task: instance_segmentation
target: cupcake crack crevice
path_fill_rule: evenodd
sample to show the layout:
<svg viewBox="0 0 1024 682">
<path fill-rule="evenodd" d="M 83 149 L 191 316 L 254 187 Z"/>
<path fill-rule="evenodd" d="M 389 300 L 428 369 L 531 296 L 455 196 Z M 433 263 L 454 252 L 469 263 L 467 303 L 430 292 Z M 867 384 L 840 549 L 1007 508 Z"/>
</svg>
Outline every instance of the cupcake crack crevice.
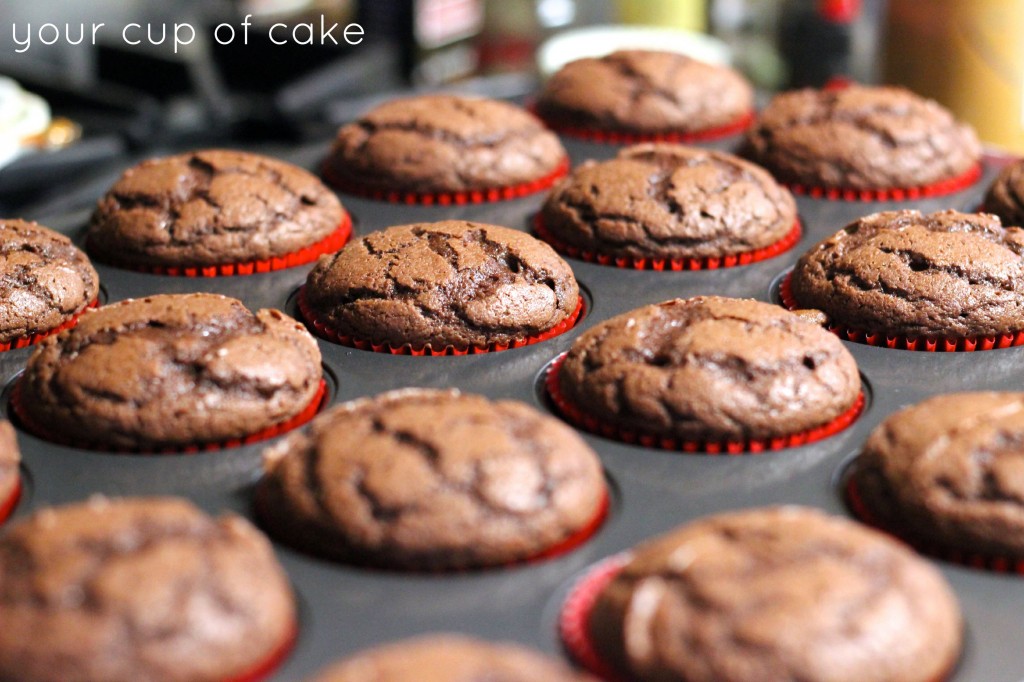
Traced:
<svg viewBox="0 0 1024 682">
<path fill-rule="evenodd" d="M 321 262 L 311 273 L 303 290 L 304 304 L 316 320 L 344 336 L 399 347 L 407 343 L 412 347 L 461 348 L 519 341 L 551 329 L 572 317 L 579 302 L 578 287 L 567 264 L 548 246 L 520 232 L 494 226 L 457 221 L 395 227 L 363 237 L 329 261 Z"/>
<path fill-rule="evenodd" d="M 516 402 L 489 402 L 480 397 L 427 389 L 356 401 L 326 414 L 314 422 L 308 434 L 294 434 L 282 444 L 257 493 L 260 516 L 275 535 L 298 547 L 342 561 L 394 568 L 447 569 L 482 567 L 529 560 L 574 537 L 598 517 L 605 491 L 599 463 L 570 429 Z"/>
<path fill-rule="evenodd" d="M 678 259 L 725 258 L 772 246 L 787 236 L 797 219 L 796 205 L 790 193 L 776 183 L 766 171 L 726 153 L 665 144 L 646 144 L 623 149 L 614 160 L 584 162 L 556 186 L 536 218 L 555 242 L 608 257 Z"/>
<path fill-rule="evenodd" d="M 315 177 L 298 167 L 257 155 L 225 150 L 205 150 L 147 161 L 125 172 L 95 208 L 87 234 L 87 249 L 100 260 L 122 267 L 153 267 L 168 268 L 207 267 L 236 263 L 243 264 L 289 255 L 329 237 L 343 221 L 346 213 L 334 195 Z"/>
<path fill-rule="evenodd" d="M 775 307 L 748 301 L 704 297 L 647 307 L 604 323 L 579 337 L 559 371 L 559 383 L 566 400 L 592 419 L 652 437 L 715 441 L 775 438 L 822 426 L 846 412 L 856 401 L 860 385 L 855 362 L 841 344 L 825 331 Z"/>
<path fill-rule="evenodd" d="M 274 311 L 251 313 L 236 300 L 207 293 L 184 296 L 164 295 L 118 303 L 87 316 L 59 342 L 51 342 L 30 359 L 27 371 L 19 382 L 19 408 L 43 438 L 49 434 L 93 447 L 148 451 L 243 439 L 254 433 L 286 421 L 302 413 L 318 391 L 321 378 L 320 354 L 314 339 L 293 321 Z"/>
</svg>

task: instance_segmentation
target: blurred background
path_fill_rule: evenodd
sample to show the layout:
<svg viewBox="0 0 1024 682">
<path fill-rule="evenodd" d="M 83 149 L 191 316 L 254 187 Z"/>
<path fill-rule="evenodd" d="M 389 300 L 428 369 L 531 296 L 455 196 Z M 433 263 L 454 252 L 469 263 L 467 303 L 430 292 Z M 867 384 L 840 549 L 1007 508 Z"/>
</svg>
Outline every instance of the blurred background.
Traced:
<svg viewBox="0 0 1024 682">
<path fill-rule="evenodd" d="M 133 158 L 198 146 L 292 145 L 328 139 L 335 128 L 380 100 L 419 90 L 446 89 L 525 101 L 544 75 L 569 59 L 625 46 L 673 48 L 707 60 L 731 63 L 753 80 L 763 98 L 780 89 L 821 85 L 838 76 L 868 83 L 899 83 L 941 101 L 976 126 L 986 143 L 1024 152 L 1024 40 L 1024 0 L 178 0 L 35 0 L 3 3 L 0 18 L 0 214 L 13 215 L 35 203 L 67 197 L 94 192 L 86 183 L 105 167 L 122 167 Z"/>
</svg>

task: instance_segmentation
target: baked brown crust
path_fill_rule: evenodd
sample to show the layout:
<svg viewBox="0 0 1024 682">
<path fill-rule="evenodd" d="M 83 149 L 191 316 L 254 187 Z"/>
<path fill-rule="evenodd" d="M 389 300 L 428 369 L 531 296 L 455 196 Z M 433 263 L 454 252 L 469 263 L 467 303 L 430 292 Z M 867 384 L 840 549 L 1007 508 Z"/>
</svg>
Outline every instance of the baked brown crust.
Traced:
<svg viewBox="0 0 1024 682">
<path fill-rule="evenodd" d="M 1020 160 L 1002 169 L 987 192 L 983 204 L 984 210 L 999 216 L 1005 226 L 1024 226 L 1024 160 Z"/>
<path fill-rule="evenodd" d="M 525 233 L 508 228 L 462 221 L 446 221 L 393 227 L 356 239 L 335 255 L 322 257 L 307 279 L 303 296 L 317 318 L 342 335 L 400 346 L 464 347 L 509 342 L 551 329 L 568 318 L 578 305 L 579 290 L 570 267 L 550 246 Z"/>
<path fill-rule="evenodd" d="M 556 185 L 543 206 L 541 216 L 545 230 L 564 244 L 603 254 L 628 257 L 696 258 L 721 256 L 756 250 L 779 241 L 793 229 L 797 216 L 794 198 L 763 169 L 728 153 L 668 144 L 643 144 L 621 150 L 616 158 L 604 162 L 586 161 Z"/>
<path fill-rule="evenodd" d="M 1004 228 L 997 217 L 986 214 L 966 214 L 949 210 L 925 215 L 917 211 L 904 210 L 878 213 L 861 218 L 811 248 L 796 264 L 791 279 L 791 291 L 798 307 L 818 309 L 826 313 L 832 323 L 891 336 L 962 338 L 997 335 L 1024 328 L 1024 228 Z"/>
<path fill-rule="evenodd" d="M 293 434 L 266 452 L 267 472 L 259 486 L 257 498 L 262 520 L 274 536 L 307 552 L 348 562 L 403 569 L 452 569 L 500 565 L 534 557 L 578 534 L 596 520 L 607 494 L 599 458 L 571 428 L 519 402 L 491 400 L 448 390 L 406 389 L 344 404 L 316 418 L 307 432 Z"/>
<path fill-rule="evenodd" d="M 874 520 L 916 544 L 1017 559 L 1024 558 L 1024 393 L 996 392 L 941 394 L 888 416 L 871 434 L 853 467 L 853 478 L 859 495 Z"/>
<path fill-rule="evenodd" d="M 56 329 L 80 313 L 97 298 L 100 278 L 84 253 L 74 246 L 68 237 L 33 222 L 18 220 L 0 220 L 0 343 L 8 343 L 15 339 Z"/>
<path fill-rule="evenodd" d="M 827 680 L 831 682 L 930 682 L 944 678 L 956 662 L 961 646 L 961 618 L 955 596 L 938 571 L 900 544 L 866 527 L 807 508 L 781 507 L 729 513 L 702 519 L 638 547 L 629 562 L 599 594 L 587 626 L 602 657 L 630 679 L 700 682 L 761 682 L 765 680 Z"/>
<path fill-rule="evenodd" d="M 568 401 L 597 419 L 623 429 L 695 440 L 769 438 L 801 432 L 833 421 L 853 406 L 860 391 L 860 380 L 855 360 L 834 335 L 780 307 L 751 300 L 716 297 L 698 297 L 642 307 L 594 326 L 574 342 L 559 372 L 559 384 Z"/>
<path fill-rule="evenodd" d="M 807 89 L 778 94 L 761 113 L 757 122 L 746 134 L 746 154 L 769 170 L 782 182 L 818 187 L 868 189 L 921 187 L 960 176 L 968 171 L 980 160 L 981 148 L 976 135 L 970 127 L 955 120 L 950 112 L 933 101 L 924 99 L 903 88 L 853 85 L 847 88 L 819 90 Z"/>
<path fill-rule="evenodd" d="M 456 682 L 593 682 L 594 678 L 582 673 L 578 673 L 556 660 L 511 643 L 490 643 L 459 635 L 444 634 L 426 636 L 374 648 L 357 654 L 323 671 L 309 682 Z"/>
<path fill-rule="evenodd" d="M 497 188 L 531 182 L 553 173 L 567 156 L 557 137 L 526 111 L 510 103 L 496 100 L 448 95 L 428 95 L 388 102 L 374 109 L 356 121 L 340 128 L 325 164 L 326 178 L 334 184 L 391 191 L 436 192 Z"/>
<path fill-rule="evenodd" d="M 231 515 L 213 520 L 182 499 L 164 498 L 109 500 L 96 498 L 84 503 L 42 510 L 8 528 L 0 539 L 0 680 L 7 682 L 135 682 L 139 680 L 165 680 L 169 682 L 217 682 L 238 676 L 265 660 L 289 638 L 297 620 L 291 591 L 267 541 L 244 519 Z"/>
<path fill-rule="evenodd" d="M 94 447 L 137 450 L 154 450 L 240 438 L 295 417 L 310 403 L 318 389 L 322 374 L 318 345 L 302 325 L 277 310 L 248 311 L 241 302 L 218 294 L 159 295 L 117 302 L 84 315 L 76 328 L 44 341 L 30 359 L 19 386 L 21 408 L 48 431 Z"/>
<path fill-rule="evenodd" d="M 553 125 L 593 130 L 608 130 L 641 133 L 697 132 L 732 124 L 753 110 L 753 88 L 739 73 L 728 67 L 711 65 L 678 53 L 646 50 L 621 50 L 602 57 L 581 59 L 568 63 L 548 79 L 537 103 L 538 114 Z"/>
<path fill-rule="evenodd" d="M 87 236 L 87 248 L 99 261 L 122 266 L 204 266 L 262 260 L 294 252 L 323 240 L 340 227 L 344 212 L 339 200 L 316 176 L 297 166 L 261 155 L 229 150 L 203 150 L 145 161 L 127 170 L 99 202 L 93 214 Z"/>
<path fill-rule="evenodd" d="M 0 510 L 9 501 L 20 483 L 19 463 L 21 459 L 15 431 L 9 421 L 0 421 Z M 0 522 L 2 522 L 2 514 L 0 514 Z"/>
</svg>

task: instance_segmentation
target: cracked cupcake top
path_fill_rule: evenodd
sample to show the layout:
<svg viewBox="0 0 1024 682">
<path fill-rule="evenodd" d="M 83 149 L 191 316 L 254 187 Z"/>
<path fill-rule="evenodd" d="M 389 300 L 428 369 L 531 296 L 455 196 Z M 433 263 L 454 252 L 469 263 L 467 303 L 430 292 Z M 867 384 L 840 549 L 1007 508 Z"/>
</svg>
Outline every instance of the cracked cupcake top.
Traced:
<svg viewBox="0 0 1024 682">
<path fill-rule="evenodd" d="M 831 422 L 853 406 L 860 392 L 860 379 L 854 359 L 833 334 L 777 306 L 751 300 L 716 297 L 700 297 L 670 301 L 633 310 L 591 328 L 573 343 L 558 376 L 565 397 L 584 412 L 615 426 L 644 433 L 698 440 L 768 438 L 793 434 Z"/>
<path fill-rule="evenodd" d="M 556 136 L 525 110 L 504 101 L 448 95 L 428 95 L 388 102 L 374 109 L 356 121 L 340 128 L 332 149 L 325 162 L 325 171 L 332 182 L 388 190 L 423 192 L 438 192 L 495 188 L 531 182 L 554 172 L 567 154 Z"/>
<path fill-rule="evenodd" d="M 537 103 L 537 112 L 554 125 L 596 130 L 610 130 L 638 133 L 696 132 L 734 123 L 753 109 L 753 89 L 742 76 L 731 68 L 708 64 L 678 53 L 641 50 L 621 50 L 602 57 L 576 60 L 565 65 L 547 81 Z"/>
<path fill-rule="evenodd" d="M 872 515 L 886 528 L 915 543 L 1016 559 L 1024 557 L 1024 393 L 982 392 L 938 395 L 891 415 L 872 432 L 854 465 L 853 476 L 859 495 Z"/>
<path fill-rule="evenodd" d="M 996 335 L 1024 328 L 1024 228 L 1004 228 L 996 216 L 945 211 L 929 214 L 906 210 L 878 213 L 861 218 L 810 249 L 796 264 L 791 281 L 791 292 L 800 307 L 823 310 L 831 322 L 891 336 L 961 338 Z"/>
<path fill-rule="evenodd" d="M 756 162 L 766 167 L 782 182 L 821 187 L 871 189 L 919 187 L 962 175 L 980 160 L 981 150 L 976 134 L 969 126 L 957 122 L 950 112 L 933 101 L 924 99 L 903 88 L 852 86 L 846 88 L 823 90 L 804 89 L 777 95 L 761 113 L 757 122 L 747 133 L 747 154 Z"/>
<path fill-rule="evenodd" d="M 20 482 L 19 464 L 21 459 L 15 431 L 9 421 L 0 421 L 0 510 L 10 499 Z M 0 523 L 3 519 L 0 512 Z"/>
<path fill-rule="evenodd" d="M 126 171 L 96 206 L 87 235 L 87 249 L 100 261 L 122 266 L 204 266 L 262 260 L 294 252 L 323 240 L 340 226 L 344 212 L 336 196 L 313 175 L 297 166 L 256 154 L 224 150 L 204 150 L 146 161 Z"/>
<path fill-rule="evenodd" d="M 262 519 L 275 537 L 315 554 L 360 564 L 409 569 L 451 569 L 500 565 L 534 557 L 568 539 L 595 521 L 606 494 L 601 466 L 595 454 L 570 427 L 523 404 L 511 401 L 492 402 L 483 397 L 439 390 L 406 389 L 348 403 L 316 417 L 307 433 L 296 433 L 266 451 L 266 474 L 256 495 Z"/>
<path fill-rule="evenodd" d="M 172 498 L 144 498 L 113 500 L 95 498 L 85 503 L 41 510 L 6 529 L 0 541 L 0 679 L 24 682 L 71 680 L 82 682 L 127 682 L 146 679 L 174 682 L 218 682 L 240 676 L 265 660 L 291 636 L 296 618 L 291 589 L 266 539 L 243 518 L 232 515 L 213 520 L 184 500 Z"/>
<path fill-rule="evenodd" d="M 983 211 L 994 213 L 999 217 L 1006 226 L 1024 226 L 1024 160 L 1019 160 L 1003 169 L 996 178 L 986 194 L 983 204 Z"/>
<path fill-rule="evenodd" d="M 306 302 L 319 319 L 343 335 L 399 346 L 409 344 L 416 348 L 429 344 L 436 348 L 506 343 L 548 330 L 570 317 L 578 304 L 579 290 L 570 267 L 546 244 L 525 233 L 508 228 L 461 221 L 446 221 L 393 227 L 355 240 L 335 255 L 323 257 L 308 277 L 304 293 Z"/>
<path fill-rule="evenodd" d="M 179 295 L 159 295 L 110 304 L 86 315 L 74 329 L 44 341 L 30 359 L 20 383 L 20 405 L 46 432 L 96 447 L 148 450 L 241 438 L 299 415 L 315 396 L 321 377 L 320 353 L 316 343 L 303 326 L 277 310 L 262 310 L 253 315 L 240 301 L 220 295 L 199 293 Z"/>
<path fill-rule="evenodd" d="M 759 682 L 765 680 L 828 680 L 832 682 L 934 682 L 950 672 L 961 649 L 961 617 L 954 595 L 939 572 L 898 542 L 858 524 L 806 508 L 780 507 L 735 512 L 701 519 L 636 548 L 627 564 L 600 593 L 587 623 L 598 652 L 629 679 L 705 682 Z"/>
<path fill-rule="evenodd" d="M 0 343 L 7 343 L 14 339 L 55 329 L 82 312 L 98 295 L 99 277 L 86 256 L 67 237 L 35 223 L 21 220 L 0 220 Z"/>
<path fill-rule="evenodd" d="M 712 257 L 755 250 L 779 241 L 794 227 L 797 207 L 789 192 L 777 184 L 765 170 L 730 154 L 669 144 L 645 144 L 623 149 L 612 161 L 587 161 L 556 185 L 541 211 L 544 228 L 556 239 L 568 245 L 615 256 L 680 258 L 685 257 Z"/>
<path fill-rule="evenodd" d="M 329 668 L 310 680 L 310 682 L 454 682 L 585 682 L 594 680 L 588 675 L 576 672 L 561 662 L 512 643 L 492 643 L 452 634 L 426 636 L 374 648 L 357 654 Z"/>
</svg>

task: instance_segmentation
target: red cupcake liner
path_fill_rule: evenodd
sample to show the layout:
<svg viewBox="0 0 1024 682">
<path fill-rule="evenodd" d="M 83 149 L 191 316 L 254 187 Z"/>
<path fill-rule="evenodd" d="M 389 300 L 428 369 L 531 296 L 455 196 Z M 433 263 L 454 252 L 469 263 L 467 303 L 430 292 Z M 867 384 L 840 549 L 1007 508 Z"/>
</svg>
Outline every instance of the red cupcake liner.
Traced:
<svg viewBox="0 0 1024 682">
<path fill-rule="evenodd" d="M 892 336 L 877 332 L 871 332 L 843 325 L 830 323 L 826 325 L 827 329 L 842 339 L 872 346 L 903 350 L 931 352 L 968 352 L 994 350 L 1024 345 L 1024 330 L 1011 332 L 993 336 L 976 336 L 956 338 Z M 779 294 L 783 306 L 789 310 L 801 309 L 793 294 L 791 287 L 792 271 L 785 276 L 780 285 Z"/>
<path fill-rule="evenodd" d="M 378 571 L 402 573 L 433 573 L 442 574 L 465 573 L 505 568 L 540 562 L 566 554 L 584 544 L 601 528 L 608 517 L 611 505 L 610 495 L 606 487 L 594 515 L 588 523 L 559 542 L 535 554 L 499 565 L 480 566 L 457 569 L 437 568 L 407 568 L 395 566 L 380 566 L 370 562 L 349 561 L 345 563 L 366 567 Z M 256 517 L 264 523 L 273 511 L 268 507 L 269 503 L 261 492 L 262 488 L 258 486 L 254 501 L 254 510 Z"/>
<path fill-rule="evenodd" d="M 998 573 L 1024 575 L 1024 558 L 1013 558 L 977 552 L 971 552 L 948 547 L 935 543 L 924 542 L 907 538 L 896 528 L 884 523 L 873 514 L 861 495 L 853 476 L 849 476 L 846 481 L 844 493 L 847 506 L 858 520 L 907 544 L 920 553 L 942 560 L 968 567 Z"/>
<path fill-rule="evenodd" d="M 799 241 L 802 235 L 802 226 L 798 218 L 791 229 L 783 238 L 772 244 L 755 250 L 715 257 L 681 258 L 612 256 L 570 245 L 559 240 L 550 233 L 544 224 L 542 215 L 538 212 L 534 217 L 534 233 L 562 254 L 588 262 L 628 269 L 662 271 L 666 270 L 675 271 L 710 270 L 742 266 L 772 258 L 794 247 Z"/>
<path fill-rule="evenodd" d="M 447 345 L 439 349 L 433 348 L 431 344 L 415 348 L 409 343 L 397 346 L 389 342 L 367 340 L 346 335 L 334 329 L 321 319 L 309 306 L 303 285 L 299 290 L 297 301 L 298 311 L 305 322 L 311 327 L 317 336 L 338 344 L 363 350 L 396 355 L 429 356 L 458 356 L 496 352 L 528 346 L 560 335 L 573 327 L 584 311 L 583 297 L 579 296 L 576 307 L 570 316 L 548 330 L 506 343 L 494 343 L 461 347 Z"/>
<path fill-rule="evenodd" d="M 731 122 L 723 125 L 695 131 L 634 132 L 625 130 L 605 129 L 597 129 L 561 124 L 556 121 L 543 119 L 546 126 L 561 135 L 592 142 L 619 145 L 626 145 L 649 142 L 690 143 L 717 140 L 742 133 L 750 127 L 755 118 L 755 113 L 752 109 Z M 536 107 L 531 107 L 533 113 L 537 114 Z"/>
<path fill-rule="evenodd" d="M 224 276 L 237 276 L 271 272 L 307 264 L 316 260 L 322 255 L 332 253 L 343 247 L 352 234 L 352 220 L 348 213 L 344 212 L 342 221 L 332 233 L 318 242 L 293 252 L 269 258 L 238 263 L 229 263 L 201 266 L 130 265 L 126 268 L 135 271 L 168 276 L 201 277 L 209 278 Z"/>
<path fill-rule="evenodd" d="M 270 676 L 284 661 L 291 653 L 297 640 L 298 632 L 298 626 L 293 621 L 283 641 L 264 659 L 257 663 L 253 667 L 239 675 L 228 678 L 223 682 L 259 682 Z"/>
<path fill-rule="evenodd" d="M 27 431 L 40 438 L 61 445 L 83 449 L 126 454 L 165 455 L 211 452 L 255 443 L 275 437 L 301 426 L 312 419 L 328 401 L 326 380 L 321 379 L 314 397 L 301 412 L 289 419 L 241 438 L 194 444 L 182 447 L 169 447 L 156 450 L 143 449 L 111 448 L 105 445 L 70 437 L 65 434 L 55 433 L 35 419 L 24 407 L 22 400 L 22 380 L 16 383 L 10 395 L 10 405 L 18 423 Z"/>
<path fill-rule="evenodd" d="M 322 166 L 322 175 L 330 185 L 342 192 L 397 204 L 422 205 L 426 206 L 437 205 L 443 206 L 488 203 L 521 198 L 548 189 L 558 180 L 568 174 L 570 165 L 569 157 L 563 157 L 556 168 L 549 173 L 532 181 L 506 186 L 468 190 L 429 192 L 421 192 L 384 189 L 376 186 L 343 180 L 335 175 L 326 160 Z"/>
<path fill-rule="evenodd" d="M 797 183 L 782 183 L 795 194 L 834 201 L 859 201 L 863 202 L 915 200 L 951 194 L 965 189 L 976 183 L 982 177 L 982 168 L 980 163 L 975 163 L 972 167 L 960 175 L 927 185 L 905 188 L 873 188 L 869 189 L 825 187 L 813 186 Z"/>
<path fill-rule="evenodd" d="M 8 496 L 6 500 L 0 501 L 0 525 L 10 516 L 20 500 L 22 492 L 22 484 L 20 478 L 15 484 L 14 488 Z"/>
<path fill-rule="evenodd" d="M 562 391 L 558 375 L 568 353 L 563 352 L 551 365 L 545 379 L 547 391 L 558 412 L 571 424 L 588 432 L 625 443 L 664 450 L 713 455 L 725 454 L 732 455 L 757 454 L 810 444 L 832 436 L 848 428 L 861 414 L 865 405 L 864 393 L 860 392 L 853 405 L 834 420 L 812 429 L 773 438 L 733 440 L 695 440 L 644 433 L 615 426 L 586 413 L 571 402 Z"/>
<path fill-rule="evenodd" d="M 607 586 L 629 561 L 631 557 L 627 551 L 608 558 L 596 564 L 582 576 L 572 588 L 563 605 L 558 621 L 558 632 L 564 648 L 569 657 L 581 667 L 608 682 L 624 682 L 623 678 L 602 658 L 589 633 L 588 623 L 590 615 L 601 591 Z"/>
<path fill-rule="evenodd" d="M 585 543 L 598 531 L 607 519 L 610 509 L 610 496 L 606 488 L 593 518 L 584 526 L 560 542 L 537 554 L 527 558 L 522 563 L 533 563 L 557 557 L 568 553 Z"/>
<path fill-rule="evenodd" d="M 49 337 L 71 328 L 75 326 L 86 310 L 96 308 L 99 304 L 98 299 L 94 299 L 82 311 L 55 328 L 49 330 L 15 338 L 8 342 L 4 343 L 0 343 L 0 352 L 5 352 L 11 350 L 25 348 L 36 344 Z"/>
</svg>

